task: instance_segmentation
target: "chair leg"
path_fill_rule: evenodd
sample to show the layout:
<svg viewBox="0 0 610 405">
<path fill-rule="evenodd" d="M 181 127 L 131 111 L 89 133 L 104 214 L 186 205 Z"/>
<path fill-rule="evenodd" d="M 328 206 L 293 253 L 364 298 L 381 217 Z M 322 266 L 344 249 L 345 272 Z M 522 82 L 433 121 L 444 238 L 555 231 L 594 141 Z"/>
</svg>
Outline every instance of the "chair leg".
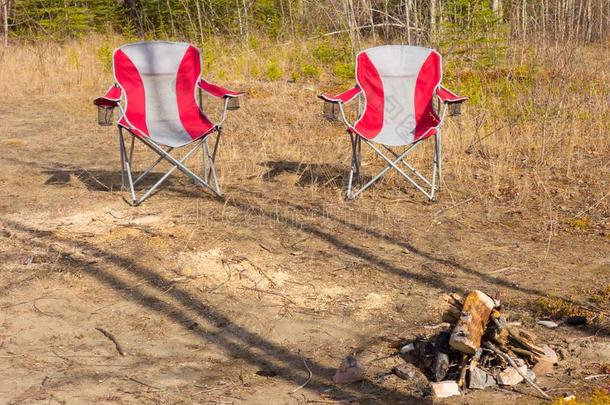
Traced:
<svg viewBox="0 0 610 405">
<path fill-rule="evenodd" d="M 202 172 L 204 181 L 208 182 L 209 180 L 208 159 L 209 159 L 208 154 L 208 139 L 206 138 L 201 145 L 202 168 Z"/>
<path fill-rule="evenodd" d="M 130 153 L 130 157 L 128 157 L 123 134 L 121 126 L 119 128 L 119 139 L 121 156 L 122 168 L 125 174 L 127 178 L 132 202 L 132 205 L 137 205 L 137 201 L 134 184 L 132 176 L 131 163 L 131 159 L 133 152 L 133 142 Z"/>
<path fill-rule="evenodd" d="M 432 173 L 431 190 L 429 196 L 429 201 L 435 201 L 435 196 L 437 189 L 436 181 L 438 172 L 439 163 L 439 147 L 438 134 L 434 134 L 434 149 L 433 168 Z"/>
<path fill-rule="evenodd" d="M 442 172 L 442 134 L 441 130 L 438 130 L 437 134 L 438 140 L 438 190 L 440 193 L 442 186 L 442 179 L 443 181 Z"/>
<path fill-rule="evenodd" d="M 119 147 L 121 166 L 121 190 L 124 190 L 126 187 L 126 177 L 125 168 L 126 170 L 125 163 L 124 152 L 122 140 L 122 131 L 121 127 L 118 127 L 119 137 L 118 136 L 119 143 Z"/>
<path fill-rule="evenodd" d="M 216 139 L 211 155 L 207 141 L 205 146 L 208 157 L 209 166 L 208 171 L 206 175 L 205 181 L 209 183 L 209 178 L 211 174 L 211 176 L 214 182 L 214 186 L 215 192 L 218 196 L 222 196 L 222 191 L 220 187 L 215 166 L 215 162 L 222 133 L 222 127 L 219 127 L 217 131 Z"/>
<path fill-rule="evenodd" d="M 355 134 L 349 133 L 352 149 L 352 157 L 348 183 L 347 198 L 349 200 L 353 200 L 356 196 L 353 191 L 353 182 L 355 177 L 359 185 L 361 176 L 360 172 L 361 166 L 361 162 L 360 158 L 361 154 L 361 144 L 360 137 Z"/>
</svg>

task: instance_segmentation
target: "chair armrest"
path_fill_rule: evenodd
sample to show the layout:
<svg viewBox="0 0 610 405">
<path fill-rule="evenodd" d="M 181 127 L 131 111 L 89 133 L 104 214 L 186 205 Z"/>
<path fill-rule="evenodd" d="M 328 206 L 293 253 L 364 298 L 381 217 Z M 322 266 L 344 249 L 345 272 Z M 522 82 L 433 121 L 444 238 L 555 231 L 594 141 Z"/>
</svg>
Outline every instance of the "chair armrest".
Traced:
<svg viewBox="0 0 610 405">
<path fill-rule="evenodd" d="M 206 92 L 214 97 L 221 98 L 232 98 L 244 96 L 247 94 L 244 92 L 236 92 L 208 82 L 201 78 L 200 79 L 197 84 L 199 88 Z"/>
<path fill-rule="evenodd" d="M 107 90 L 104 96 L 95 99 L 93 102 L 96 106 L 109 108 L 118 106 L 121 99 L 122 93 L 122 89 L 118 85 L 114 84 Z"/>
<path fill-rule="evenodd" d="M 449 104 L 454 103 L 460 103 L 468 99 L 468 97 L 466 97 L 460 96 L 454 93 L 442 86 L 438 86 L 440 87 L 437 90 L 437 94 L 443 103 Z"/>
<path fill-rule="evenodd" d="M 323 100 L 328 102 L 337 103 L 344 103 L 342 104 L 348 103 L 354 99 L 361 91 L 360 87 L 357 85 L 352 88 L 339 94 L 335 95 L 331 95 L 327 93 L 320 94 L 318 97 Z"/>
</svg>

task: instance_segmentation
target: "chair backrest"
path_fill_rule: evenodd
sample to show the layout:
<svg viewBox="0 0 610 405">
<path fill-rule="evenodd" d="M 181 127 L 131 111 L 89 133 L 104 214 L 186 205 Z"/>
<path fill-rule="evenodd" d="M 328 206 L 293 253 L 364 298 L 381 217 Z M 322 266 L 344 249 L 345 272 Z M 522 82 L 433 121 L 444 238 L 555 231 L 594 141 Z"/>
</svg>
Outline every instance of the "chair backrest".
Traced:
<svg viewBox="0 0 610 405">
<path fill-rule="evenodd" d="M 196 102 L 195 93 L 196 87 L 201 71 L 200 51 L 188 43 L 153 41 L 151 42 L 141 42 L 125 45 L 115 50 L 113 57 L 113 69 L 116 82 L 122 87 L 125 98 L 125 115 L 119 123 L 128 127 L 143 136 L 147 136 L 159 143 L 171 146 L 178 146 L 189 143 L 210 129 L 212 124 L 201 112 Z"/>
<path fill-rule="evenodd" d="M 430 134 L 430 128 L 436 127 L 440 121 L 433 108 L 433 99 L 435 91 L 440 83 L 442 74 L 441 67 L 441 56 L 433 49 L 411 46 L 390 45 L 367 49 L 358 55 L 356 65 L 356 75 L 358 83 L 363 91 L 366 103 L 364 112 L 354 126 L 358 133 L 373 141 L 390 146 L 410 144 Z"/>
</svg>

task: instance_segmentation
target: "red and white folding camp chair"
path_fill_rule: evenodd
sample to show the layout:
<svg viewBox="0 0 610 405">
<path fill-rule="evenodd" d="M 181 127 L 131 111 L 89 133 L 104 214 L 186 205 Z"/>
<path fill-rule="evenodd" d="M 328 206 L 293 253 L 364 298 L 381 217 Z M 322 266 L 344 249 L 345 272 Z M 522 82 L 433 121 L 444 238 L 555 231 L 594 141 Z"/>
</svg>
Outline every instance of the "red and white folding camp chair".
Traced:
<svg viewBox="0 0 610 405">
<path fill-rule="evenodd" d="M 99 109 L 100 124 L 111 125 L 112 109 L 118 107 L 119 143 L 123 189 L 129 188 L 133 205 L 138 205 L 152 194 L 174 170 L 178 169 L 198 184 L 211 190 L 218 196 L 222 194 L 218 181 L 215 164 L 223 124 L 229 110 L 239 108 L 238 98 L 246 93 L 235 92 L 210 83 L 201 78 L 201 61 L 199 49 L 187 43 L 154 41 L 129 44 L 116 49 L 113 55 L 113 70 L 115 82 L 103 97 L 97 98 L 94 103 Z M 137 177 L 133 178 L 133 155 L 135 138 L 159 155 L 158 159 Z M 220 121 L 213 123 L 202 111 L 201 90 L 215 97 L 224 99 L 224 107 Z M 138 198 L 135 187 L 164 159 L 173 167 Z M 183 163 L 200 148 L 202 153 L 203 178 L 193 172 Z M 193 146 L 178 160 L 170 154 L 173 150 L 187 145 Z M 131 134 L 131 144 L 128 153 L 124 136 L 124 130 Z M 216 139 L 213 145 L 208 145 L 212 133 L 216 133 Z M 199 96 L 197 101 L 196 90 Z"/>
<path fill-rule="evenodd" d="M 460 97 L 441 86 L 442 71 L 440 54 L 432 49 L 411 46 L 390 45 L 366 49 L 357 56 L 356 67 L 356 86 L 338 95 L 323 94 L 318 96 L 325 101 L 325 113 L 335 117 L 337 105 L 342 120 L 345 124 L 352 143 L 352 161 L 348 184 L 347 199 L 353 199 L 377 181 L 390 170 L 394 169 L 427 196 L 430 200 L 434 200 L 436 191 L 440 190 L 441 176 L 441 128 L 448 104 L 454 104 L 456 108 L 467 97 Z M 354 178 L 360 178 L 361 168 L 361 141 L 371 147 L 387 164 L 385 168 L 357 190 L 352 189 Z M 431 180 L 425 177 L 409 163 L 404 160 L 423 140 L 434 136 L 435 142 L 433 166 Z M 355 124 L 350 124 L 345 116 L 344 105 L 360 96 L 364 98 L 364 108 Z M 402 151 L 394 151 L 392 147 L 404 147 Z M 388 152 L 391 156 L 382 153 L 382 149 Z M 437 101 L 435 110 L 435 95 Z"/>
</svg>

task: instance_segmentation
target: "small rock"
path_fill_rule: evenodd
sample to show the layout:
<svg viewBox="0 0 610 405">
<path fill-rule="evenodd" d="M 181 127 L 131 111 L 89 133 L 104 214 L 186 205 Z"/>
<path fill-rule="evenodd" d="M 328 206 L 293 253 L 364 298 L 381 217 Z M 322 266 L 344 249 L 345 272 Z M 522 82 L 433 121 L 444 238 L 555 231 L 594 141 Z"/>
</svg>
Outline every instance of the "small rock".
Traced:
<svg viewBox="0 0 610 405">
<path fill-rule="evenodd" d="M 535 382 L 537 377 L 536 376 L 535 372 L 531 369 L 527 369 L 526 374 L 526 375 L 531 381 Z"/>
<path fill-rule="evenodd" d="M 496 385 L 496 382 L 493 376 L 485 371 L 479 368 L 476 368 L 470 371 L 469 389 L 485 389 Z"/>
<path fill-rule="evenodd" d="M 517 358 L 514 360 L 516 365 L 519 367 L 526 365 L 525 361 L 524 360 L 520 358 Z"/>
<path fill-rule="evenodd" d="M 432 394 L 434 398 L 444 398 L 453 396 L 460 395 L 460 391 L 458 385 L 456 381 L 443 381 L 441 382 L 436 382 L 431 384 Z"/>
<path fill-rule="evenodd" d="M 413 343 L 409 343 L 401 348 L 400 351 L 401 354 L 405 354 L 411 351 L 415 350 L 415 346 Z"/>
<path fill-rule="evenodd" d="M 400 365 L 395 367 L 392 371 L 395 375 L 404 380 L 410 380 L 414 379 L 416 375 L 416 371 L 414 370 L 412 365 L 408 364 L 402 364 Z"/>
<path fill-rule="evenodd" d="M 558 356 L 554 350 L 547 345 L 546 344 L 541 346 L 545 353 L 543 358 L 540 358 L 551 362 L 552 364 L 556 364 L 559 360 Z"/>
<path fill-rule="evenodd" d="M 523 381 L 524 379 L 515 368 L 511 367 L 507 367 L 505 370 L 498 374 L 497 380 L 498 384 L 506 386 L 513 386 Z M 519 370 L 526 374 L 527 371 L 527 366 L 519 366 Z"/>
<path fill-rule="evenodd" d="M 357 360 L 354 356 L 348 355 L 342 362 L 340 366 L 337 370 L 333 378 L 333 382 L 340 384 L 345 384 L 360 381 L 364 379 L 364 370 Z"/>
<path fill-rule="evenodd" d="M 577 326 L 586 325 L 588 321 L 586 316 L 571 316 L 566 319 L 566 323 L 573 326 Z"/>
<path fill-rule="evenodd" d="M 542 320 L 537 322 L 538 324 L 548 328 L 557 328 L 559 325 L 555 322 L 546 320 Z"/>
<path fill-rule="evenodd" d="M 545 359 L 542 359 L 535 364 L 532 370 L 538 378 L 539 378 L 553 371 L 553 363 Z"/>
</svg>

